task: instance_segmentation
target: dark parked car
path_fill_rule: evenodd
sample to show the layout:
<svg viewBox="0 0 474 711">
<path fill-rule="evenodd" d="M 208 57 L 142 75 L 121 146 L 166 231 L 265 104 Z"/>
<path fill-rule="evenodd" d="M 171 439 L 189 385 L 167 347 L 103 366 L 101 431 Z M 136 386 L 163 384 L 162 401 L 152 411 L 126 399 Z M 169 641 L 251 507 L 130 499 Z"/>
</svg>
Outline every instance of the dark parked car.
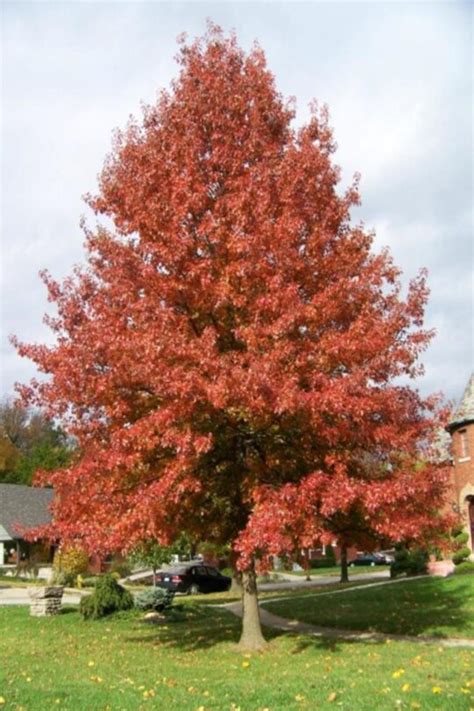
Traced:
<svg viewBox="0 0 474 711">
<path fill-rule="evenodd" d="M 177 592 L 192 594 L 228 591 L 231 586 L 231 578 L 223 575 L 214 567 L 202 564 L 190 563 L 192 564 L 178 564 L 166 570 L 159 571 L 156 576 L 156 584 L 161 587 Z"/>
<path fill-rule="evenodd" d="M 380 553 L 367 553 L 359 555 L 354 559 L 349 562 L 349 566 L 367 566 L 386 565 L 390 564 L 391 560 L 389 557 L 384 554 Z"/>
</svg>

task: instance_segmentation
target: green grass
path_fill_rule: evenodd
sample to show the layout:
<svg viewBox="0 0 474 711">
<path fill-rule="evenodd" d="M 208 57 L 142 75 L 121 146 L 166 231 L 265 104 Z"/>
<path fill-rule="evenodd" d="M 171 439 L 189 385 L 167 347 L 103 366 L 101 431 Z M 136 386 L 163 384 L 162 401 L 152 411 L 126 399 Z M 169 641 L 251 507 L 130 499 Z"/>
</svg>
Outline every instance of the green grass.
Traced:
<svg viewBox="0 0 474 711">
<path fill-rule="evenodd" d="M 375 581 L 365 580 L 356 580 L 346 583 L 335 582 L 327 584 L 319 584 L 315 581 L 313 585 L 303 588 L 296 586 L 277 591 L 260 591 L 258 595 L 260 601 L 271 599 L 285 598 L 291 596 L 298 598 L 308 596 L 313 596 L 318 593 L 326 593 L 331 591 L 356 587 L 362 587 L 373 583 Z M 182 597 L 178 596 L 174 599 L 178 602 L 186 604 L 187 601 L 203 604 L 223 604 L 237 601 L 241 599 L 240 595 L 230 592 L 223 593 L 215 593 L 203 595 Z"/>
<path fill-rule="evenodd" d="M 47 584 L 46 580 L 35 578 L 31 578 L 31 579 L 20 576 L 0 576 L 0 588 L 22 587 L 26 587 L 34 585 L 43 586 Z"/>
<path fill-rule="evenodd" d="M 225 611 L 187 601 L 184 610 L 186 621 L 153 626 L 145 624 L 136 613 L 125 613 L 96 622 L 83 622 L 74 609 L 55 618 L 30 618 L 26 607 L 0 607 L 0 695 L 5 702 L 2 708 L 29 711 L 49 711 L 56 708 L 65 711 L 131 711 L 164 708 L 192 711 L 217 709 L 228 711 L 283 711 L 343 708 L 347 711 L 393 710 L 397 708 L 466 711 L 474 704 L 474 652 L 463 649 L 453 650 L 409 643 L 350 643 L 265 631 L 270 645 L 264 654 L 245 656 L 235 650 L 241 622 Z"/>
<path fill-rule="evenodd" d="M 318 597 L 314 595 L 296 596 L 291 600 L 284 600 L 270 604 L 267 609 L 277 615 L 317 625 L 354 630 L 371 631 L 400 634 L 474 638 L 474 575 L 445 578 L 424 578 L 417 580 L 406 580 L 373 588 L 362 587 L 355 592 Z"/>
<path fill-rule="evenodd" d="M 377 566 L 349 566 L 349 578 L 362 574 L 373 573 L 388 571 L 390 567 L 389 565 L 381 565 Z M 340 577 L 341 571 L 340 566 L 336 566 L 316 568 L 309 569 L 310 578 L 323 576 L 336 577 Z M 285 572 L 290 574 L 299 576 L 304 578 L 307 574 L 306 571 L 281 571 L 284 577 Z"/>
</svg>

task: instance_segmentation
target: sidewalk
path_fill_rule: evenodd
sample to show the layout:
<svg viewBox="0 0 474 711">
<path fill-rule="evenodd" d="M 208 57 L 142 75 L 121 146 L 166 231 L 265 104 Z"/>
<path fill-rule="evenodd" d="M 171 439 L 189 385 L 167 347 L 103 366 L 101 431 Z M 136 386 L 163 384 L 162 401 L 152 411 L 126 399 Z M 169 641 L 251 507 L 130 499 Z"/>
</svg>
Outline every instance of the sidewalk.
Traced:
<svg viewBox="0 0 474 711">
<path fill-rule="evenodd" d="M 474 649 L 474 639 L 454 638 L 444 638 L 425 636 L 413 636 L 372 632 L 361 632 L 350 630 L 317 626 L 281 617 L 274 614 L 263 608 L 262 605 L 266 605 L 289 598 L 280 597 L 273 600 L 264 600 L 259 602 L 260 610 L 260 617 L 262 625 L 287 632 L 306 634 L 314 637 L 338 639 L 345 641 L 379 642 L 396 641 L 424 644 L 436 644 L 442 647 L 465 647 Z M 238 617 L 242 617 L 242 602 L 236 602 L 218 605 L 221 609 L 225 609 Z M 315 597 L 341 593 L 348 593 L 361 588 L 355 587 L 331 591 L 316 593 L 308 597 Z M 404 580 L 391 580 L 375 583 L 366 587 L 373 587 L 399 583 L 408 581 Z"/>
</svg>

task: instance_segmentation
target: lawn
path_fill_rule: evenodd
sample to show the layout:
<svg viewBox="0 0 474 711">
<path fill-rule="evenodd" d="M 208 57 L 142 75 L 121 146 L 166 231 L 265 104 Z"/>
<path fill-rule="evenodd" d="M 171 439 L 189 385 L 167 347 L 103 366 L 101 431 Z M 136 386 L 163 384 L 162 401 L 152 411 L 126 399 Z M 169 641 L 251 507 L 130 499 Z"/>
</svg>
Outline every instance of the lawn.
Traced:
<svg viewBox="0 0 474 711">
<path fill-rule="evenodd" d="M 328 591 L 360 587 L 376 582 L 382 582 L 384 581 L 356 580 L 346 583 L 342 583 L 335 581 L 328 584 L 319 584 L 314 580 L 314 584 L 304 588 L 296 586 L 283 589 L 278 591 L 261 589 L 258 594 L 259 600 L 274 599 L 291 596 L 300 597 L 317 593 L 327 593 Z M 213 593 L 204 595 L 192 596 L 178 596 L 175 598 L 177 602 L 184 603 L 188 601 L 203 604 L 219 604 L 237 601 L 242 597 L 237 593 L 229 591 L 225 593 Z M 133 593 L 134 588 L 129 588 Z"/>
<path fill-rule="evenodd" d="M 377 587 L 364 586 L 356 591 L 321 597 L 315 595 L 293 596 L 291 600 L 283 600 L 269 604 L 266 609 L 283 617 L 295 619 L 317 625 L 354 630 L 375 631 L 400 634 L 474 638 L 474 576 L 467 575 L 444 578 L 424 578 L 417 580 L 406 580 Z"/>
<path fill-rule="evenodd" d="M 390 570 L 390 565 L 381 565 L 379 566 L 349 566 L 348 570 L 349 578 L 362 574 L 373 573 L 378 573 Z M 341 573 L 340 565 L 317 568 L 312 568 L 308 571 L 311 578 L 315 578 L 323 576 L 336 577 L 340 577 Z M 292 575 L 296 575 L 304 578 L 307 574 L 305 570 L 298 571 L 289 570 L 280 572 L 284 576 L 286 572 Z"/>
<path fill-rule="evenodd" d="M 236 651 L 240 622 L 226 611 L 188 601 L 184 607 L 185 621 L 153 626 L 144 623 L 136 612 L 126 613 L 96 622 L 83 622 L 75 609 L 54 618 L 30 618 L 26 607 L 0 607 L 0 696 L 4 701 L 2 708 L 28 711 L 57 709 L 75 711 L 138 711 L 165 707 L 187 711 L 209 711 L 214 708 L 229 711 L 279 711 L 299 709 L 345 709 L 349 711 L 369 711 L 401 708 L 466 711 L 474 705 L 474 652 L 464 649 L 443 649 L 436 646 L 407 643 L 351 643 L 312 638 L 304 635 L 265 632 L 270 642 L 268 651 L 259 655 L 244 655 Z"/>
</svg>

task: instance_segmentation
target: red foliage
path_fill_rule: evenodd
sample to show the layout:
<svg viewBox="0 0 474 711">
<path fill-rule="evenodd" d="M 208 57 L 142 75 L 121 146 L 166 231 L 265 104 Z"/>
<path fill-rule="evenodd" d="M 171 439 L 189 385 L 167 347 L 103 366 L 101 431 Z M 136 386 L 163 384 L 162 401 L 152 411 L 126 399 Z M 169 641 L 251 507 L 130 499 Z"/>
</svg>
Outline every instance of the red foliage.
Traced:
<svg viewBox="0 0 474 711">
<path fill-rule="evenodd" d="M 49 416 L 59 417 L 78 442 L 83 456 L 67 469 L 46 476 L 58 493 L 50 535 L 81 540 L 92 550 L 125 549 L 153 536 L 165 543 L 184 530 L 209 541 L 233 543 L 243 568 L 254 553 L 263 556 L 332 536 L 339 518 L 364 520 L 372 532 L 393 538 L 418 535 L 425 530 L 444 493 L 444 475 L 431 465 L 413 466 L 426 454 L 438 419 L 435 400 L 424 401 L 411 387 L 392 384 L 398 376 L 417 376 L 417 359 L 432 336 L 421 327 L 427 292 L 423 271 L 402 298 L 398 271 L 387 252 L 372 252 L 372 235 L 350 223 L 350 208 L 359 202 L 356 182 L 344 195 L 337 192 L 339 171 L 330 161 L 334 148 L 326 111 L 314 108 L 309 123 L 297 131 L 292 128 L 293 110 L 280 97 L 258 47 L 246 55 L 215 27 L 203 39 L 180 49 L 181 75 L 155 105 L 145 108 L 142 122 L 132 121 L 124 133 L 118 133 L 100 179 L 100 194 L 87 200 L 97 214 L 111 218 L 113 229 L 86 230 L 87 266 L 59 285 L 46 272 L 43 276 L 59 315 L 49 323 L 57 338 L 54 346 L 16 344 L 50 379 L 20 389 L 26 402 L 43 406 Z"/>
</svg>

